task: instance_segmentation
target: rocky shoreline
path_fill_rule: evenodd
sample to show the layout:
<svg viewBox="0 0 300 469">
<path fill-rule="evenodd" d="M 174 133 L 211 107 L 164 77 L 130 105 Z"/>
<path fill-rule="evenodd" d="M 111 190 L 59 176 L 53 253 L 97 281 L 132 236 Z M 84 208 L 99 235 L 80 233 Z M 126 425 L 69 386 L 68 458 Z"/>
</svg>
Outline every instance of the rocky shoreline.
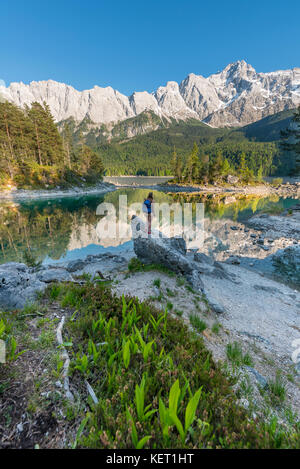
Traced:
<svg viewBox="0 0 300 469">
<path fill-rule="evenodd" d="M 177 192 L 188 193 L 209 193 L 226 194 L 230 193 L 235 194 L 253 195 L 260 196 L 266 196 L 275 195 L 296 198 L 300 196 L 300 182 L 295 182 L 293 183 L 287 183 L 274 186 L 270 184 L 250 185 L 211 185 L 205 185 L 175 184 L 169 183 L 156 186 L 161 190 L 171 193 Z"/>
<path fill-rule="evenodd" d="M 300 197 L 300 182 L 280 184 L 276 186 L 267 183 L 254 186 L 250 185 L 204 185 L 188 184 L 160 183 L 151 185 L 143 184 L 122 184 L 120 181 L 117 185 L 109 182 L 102 182 L 91 187 L 83 186 L 77 186 L 66 189 L 58 188 L 53 189 L 29 190 L 13 188 L 9 190 L 0 190 L 0 199 L 27 199 L 46 198 L 73 197 L 79 195 L 99 194 L 109 192 L 123 188 L 141 188 L 155 190 L 170 193 L 186 193 L 190 194 L 205 193 L 222 194 L 226 195 L 231 194 L 260 196 L 264 197 L 274 195 L 295 198 Z"/>
<path fill-rule="evenodd" d="M 59 187 L 54 189 L 29 190 L 12 188 L 11 190 L 0 191 L 0 200 L 3 199 L 9 200 L 14 199 L 24 199 L 55 198 L 72 197 L 84 195 L 100 194 L 117 190 L 113 184 L 106 182 L 102 182 L 92 186 L 83 186 L 81 187 L 77 186 L 67 189 L 63 189 Z"/>
</svg>

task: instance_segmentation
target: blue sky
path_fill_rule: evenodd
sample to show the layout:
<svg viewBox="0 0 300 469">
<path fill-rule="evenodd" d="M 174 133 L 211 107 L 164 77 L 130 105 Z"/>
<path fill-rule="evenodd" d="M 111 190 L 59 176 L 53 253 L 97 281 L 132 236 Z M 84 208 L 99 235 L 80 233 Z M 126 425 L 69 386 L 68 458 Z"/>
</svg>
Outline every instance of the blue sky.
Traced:
<svg viewBox="0 0 300 469">
<path fill-rule="evenodd" d="M 43 80 L 52 79 L 70 84 L 79 90 L 91 88 L 96 84 L 100 86 L 111 86 L 126 94 L 144 90 L 151 91 L 171 80 L 180 81 L 192 72 L 206 76 L 223 68 L 229 63 L 243 58 L 261 72 L 300 66 L 300 0 L 221 0 L 210 1 L 194 0 L 151 0 L 106 1 L 98 0 L 21 0 L 5 1 L 0 5 L 1 26 L 0 31 L 1 57 L 0 76 L 7 84 L 13 81 L 28 83 L 33 80 Z"/>
</svg>

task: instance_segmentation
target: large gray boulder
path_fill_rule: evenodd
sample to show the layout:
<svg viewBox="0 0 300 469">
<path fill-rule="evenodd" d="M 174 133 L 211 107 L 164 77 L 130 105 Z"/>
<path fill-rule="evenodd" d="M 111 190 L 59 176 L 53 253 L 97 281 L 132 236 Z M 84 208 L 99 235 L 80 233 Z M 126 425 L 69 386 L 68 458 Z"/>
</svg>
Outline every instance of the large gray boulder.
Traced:
<svg viewBox="0 0 300 469">
<path fill-rule="evenodd" d="M 69 262 L 66 268 L 67 271 L 70 272 L 75 272 L 79 270 L 81 270 L 85 267 L 86 263 L 82 260 L 78 259 L 79 260 L 73 260 Z"/>
<path fill-rule="evenodd" d="M 132 229 L 134 245 L 134 251 L 137 257 L 141 259 L 143 262 L 163 265 L 172 271 L 181 274 L 185 276 L 195 289 L 200 290 L 204 288 L 198 271 L 196 262 L 186 256 L 186 244 L 183 238 L 168 238 L 158 237 L 156 232 L 153 236 L 147 236 L 144 223 L 135 216 L 132 221 Z"/>
<path fill-rule="evenodd" d="M 214 262 L 214 259 L 203 253 L 196 252 L 194 255 L 194 259 L 195 261 L 203 264 L 207 264 L 213 266 Z"/>
<path fill-rule="evenodd" d="M 59 282 L 70 281 L 72 280 L 72 276 L 69 272 L 64 269 L 54 268 L 50 268 L 41 271 L 36 274 L 38 279 L 42 282 L 48 283 L 55 282 Z"/>
<path fill-rule="evenodd" d="M 42 291 L 46 288 L 46 284 L 40 281 L 35 273 L 32 273 L 30 269 L 24 264 L 14 263 L 10 263 L 0 266 L 0 308 L 9 310 L 16 309 L 22 309 L 28 303 L 33 302 L 36 298 L 36 293 Z"/>
<path fill-rule="evenodd" d="M 161 264 L 173 271 L 184 274 L 193 272 L 194 268 L 190 260 L 178 248 L 177 239 L 173 238 L 153 238 L 151 237 L 147 238 L 139 237 L 134 239 L 134 250 L 136 255 L 145 262 L 152 263 Z"/>
<path fill-rule="evenodd" d="M 283 274 L 292 282 L 297 285 L 300 285 L 300 244 L 294 245 L 278 251 L 272 256 L 272 262 L 275 269 L 279 274 Z"/>
</svg>

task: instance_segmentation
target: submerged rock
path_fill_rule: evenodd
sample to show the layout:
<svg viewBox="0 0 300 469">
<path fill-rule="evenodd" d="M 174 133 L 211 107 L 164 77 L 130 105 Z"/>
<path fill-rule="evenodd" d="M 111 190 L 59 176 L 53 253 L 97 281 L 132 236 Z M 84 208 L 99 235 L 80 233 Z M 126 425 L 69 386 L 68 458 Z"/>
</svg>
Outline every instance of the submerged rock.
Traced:
<svg viewBox="0 0 300 469">
<path fill-rule="evenodd" d="M 262 214 L 254 216 L 247 221 L 248 225 L 257 230 L 261 230 L 267 232 L 267 236 L 272 239 L 276 239 L 281 237 L 290 238 L 300 241 L 300 211 L 295 211 L 291 216 L 275 215 Z"/>
</svg>

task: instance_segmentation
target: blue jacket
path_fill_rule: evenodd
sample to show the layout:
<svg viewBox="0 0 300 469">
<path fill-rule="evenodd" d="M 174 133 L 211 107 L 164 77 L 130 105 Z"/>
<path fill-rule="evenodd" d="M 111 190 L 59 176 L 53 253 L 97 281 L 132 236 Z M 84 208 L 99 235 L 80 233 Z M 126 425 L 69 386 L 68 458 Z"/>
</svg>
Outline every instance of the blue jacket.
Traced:
<svg viewBox="0 0 300 469">
<path fill-rule="evenodd" d="M 148 214 L 151 214 L 151 203 L 153 203 L 149 200 L 147 198 L 144 202 L 144 203 L 146 206 Z"/>
</svg>

